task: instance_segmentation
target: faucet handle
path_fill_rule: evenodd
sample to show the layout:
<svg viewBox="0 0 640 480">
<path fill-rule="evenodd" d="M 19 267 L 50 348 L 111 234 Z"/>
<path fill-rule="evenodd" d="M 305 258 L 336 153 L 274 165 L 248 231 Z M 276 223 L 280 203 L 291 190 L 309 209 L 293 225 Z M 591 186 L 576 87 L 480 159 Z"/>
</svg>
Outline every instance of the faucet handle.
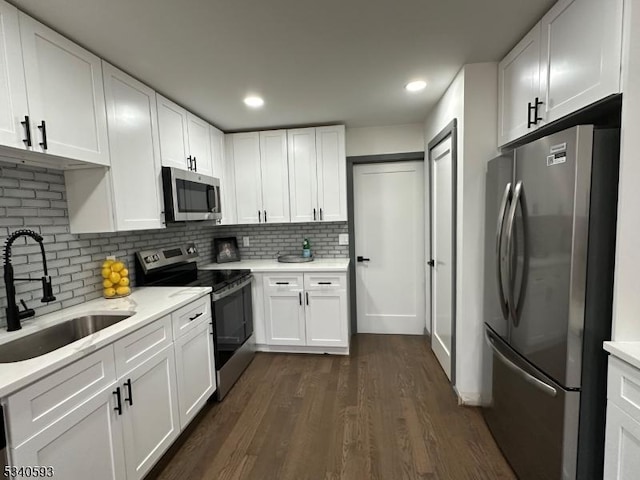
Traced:
<svg viewBox="0 0 640 480">
<path fill-rule="evenodd" d="M 29 309 L 26 304 L 24 300 L 21 299 L 20 302 L 25 310 L 20 311 L 17 308 L 18 312 L 18 318 L 21 319 L 27 318 L 31 317 L 35 315 L 35 311 L 33 309 Z"/>
<path fill-rule="evenodd" d="M 56 298 L 53 294 L 51 281 L 51 277 L 47 277 L 43 276 L 42 279 L 43 292 L 43 296 L 41 300 L 42 303 L 48 303 L 56 300 Z"/>
</svg>

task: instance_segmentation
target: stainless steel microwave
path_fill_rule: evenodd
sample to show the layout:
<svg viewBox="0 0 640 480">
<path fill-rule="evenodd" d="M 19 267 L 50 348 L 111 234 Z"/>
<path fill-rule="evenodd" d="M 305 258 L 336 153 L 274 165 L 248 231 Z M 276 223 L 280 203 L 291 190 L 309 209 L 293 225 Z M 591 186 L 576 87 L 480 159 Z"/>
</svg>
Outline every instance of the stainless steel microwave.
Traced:
<svg viewBox="0 0 640 480">
<path fill-rule="evenodd" d="M 210 220 L 220 220 L 222 217 L 220 187 L 220 179 L 194 172 L 171 167 L 162 167 L 162 174 L 165 210 L 165 217 L 167 222 Z"/>
</svg>

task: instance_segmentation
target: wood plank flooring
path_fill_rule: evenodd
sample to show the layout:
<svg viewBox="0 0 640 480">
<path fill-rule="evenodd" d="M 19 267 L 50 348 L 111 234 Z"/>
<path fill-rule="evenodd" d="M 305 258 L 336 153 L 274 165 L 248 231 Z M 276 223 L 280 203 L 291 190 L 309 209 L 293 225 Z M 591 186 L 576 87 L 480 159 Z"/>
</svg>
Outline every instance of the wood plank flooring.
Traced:
<svg viewBox="0 0 640 480">
<path fill-rule="evenodd" d="M 353 338 L 351 357 L 259 353 L 223 403 L 208 405 L 178 447 L 169 452 L 148 478 L 166 480 L 203 479 L 212 480 L 305 480 L 492 479 L 515 479 L 514 475 L 498 449 L 477 409 L 458 406 L 455 396 L 423 337 L 358 335 Z"/>
</svg>

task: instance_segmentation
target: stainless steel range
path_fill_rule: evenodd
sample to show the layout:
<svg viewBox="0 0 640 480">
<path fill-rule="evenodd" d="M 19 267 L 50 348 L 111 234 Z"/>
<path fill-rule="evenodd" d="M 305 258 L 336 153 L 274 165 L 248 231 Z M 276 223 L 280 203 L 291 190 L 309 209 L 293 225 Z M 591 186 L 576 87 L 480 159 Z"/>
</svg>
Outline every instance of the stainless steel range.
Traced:
<svg viewBox="0 0 640 480">
<path fill-rule="evenodd" d="M 255 353 L 255 343 L 253 332 L 251 289 L 252 276 L 250 270 L 243 269 L 215 270 L 198 270 L 196 260 L 198 253 L 195 244 L 190 243 L 162 249 L 141 251 L 136 254 L 136 286 L 212 286 L 213 339 L 215 354 L 215 365 L 217 376 L 217 398 L 221 401 L 252 360 Z"/>
</svg>

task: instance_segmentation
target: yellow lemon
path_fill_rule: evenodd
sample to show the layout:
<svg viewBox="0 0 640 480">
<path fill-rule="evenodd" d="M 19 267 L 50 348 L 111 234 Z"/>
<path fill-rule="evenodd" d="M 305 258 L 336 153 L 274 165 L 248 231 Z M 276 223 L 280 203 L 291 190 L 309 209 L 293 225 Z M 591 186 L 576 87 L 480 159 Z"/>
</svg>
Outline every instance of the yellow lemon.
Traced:
<svg viewBox="0 0 640 480">
<path fill-rule="evenodd" d="M 111 273 L 112 273 L 110 268 L 103 268 L 101 273 L 103 278 L 105 278 L 106 279 L 110 277 Z"/>
<path fill-rule="evenodd" d="M 118 285 L 122 287 L 128 287 L 130 282 L 129 283 L 129 279 L 126 277 L 121 277 L 120 281 L 119 281 Z"/>
<path fill-rule="evenodd" d="M 120 273 L 121 277 L 128 277 L 128 275 L 129 273 L 127 268 L 123 268 L 119 273 Z"/>
<path fill-rule="evenodd" d="M 105 288 L 103 292 L 105 297 L 109 298 L 110 297 L 114 297 L 116 294 L 116 289 L 112 288 Z"/>
<path fill-rule="evenodd" d="M 117 284 L 120 280 L 120 274 L 116 272 L 111 272 L 108 278 L 113 284 Z"/>
<path fill-rule="evenodd" d="M 111 266 L 111 270 L 114 272 L 119 272 L 124 268 L 124 264 L 121 262 L 120 261 L 113 263 Z"/>
<path fill-rule="evenodd" d="M 112 260 L 105 260 L 103 264 L 102 263 L 102 268 L 108 268 L 115 262 Z"/>
<path fill-rule="evenodd" d="M 106 278 L 103 282 L 103 286 L 105 289 L 113 287 L 114 284 L 109 280 L 107 279 Z"/>
<path fill-rule="evenodd" d="M 127 286 L 121 286 L 116 289 L 116 293 L 119 295 L 128 295 L 130 292 L 131 291 L 129 287 Z"/>
</svg>

